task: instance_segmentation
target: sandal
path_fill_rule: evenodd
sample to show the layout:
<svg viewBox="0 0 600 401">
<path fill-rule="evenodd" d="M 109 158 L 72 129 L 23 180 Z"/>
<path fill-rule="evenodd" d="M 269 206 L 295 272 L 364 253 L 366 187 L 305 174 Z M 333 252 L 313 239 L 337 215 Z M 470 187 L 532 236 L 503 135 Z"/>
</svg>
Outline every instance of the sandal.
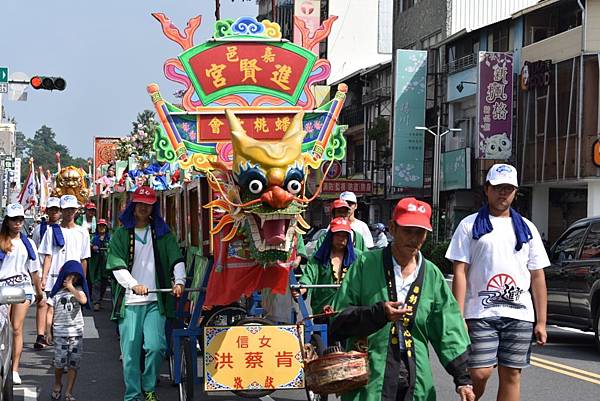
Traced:
<svg viewBox="0 0 600 401">
<path fill-rule="evenodd" d="M 64 400 L 67 401 L 76 401 L 76 398 L 71 394 L 65 394 Z"/>
<path fill-rule="evenodd" d="M 58 390 L 57 390 L 53 387 L 51 394 L 51 400 L 59 400 L 61 399 L 62 389 L 62 384 Z"/>
</svg>

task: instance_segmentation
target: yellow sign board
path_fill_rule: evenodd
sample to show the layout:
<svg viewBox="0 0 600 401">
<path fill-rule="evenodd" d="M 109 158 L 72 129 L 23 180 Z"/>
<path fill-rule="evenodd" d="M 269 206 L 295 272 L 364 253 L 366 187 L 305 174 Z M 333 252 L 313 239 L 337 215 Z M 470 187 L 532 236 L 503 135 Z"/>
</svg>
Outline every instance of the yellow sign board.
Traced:
<svg viewBox="0 0 600 401">
<path fill-rule="evenodd" d="M 255 326 L 215 327 L 204 327 L 204 375 L 205 391 L 225 391 L 248 390 L 277 389 L 293 389 L 304 388 L 304 376 L 302 355 L 298 339 L 303 334 L 294 326 Z"/>
</svg>

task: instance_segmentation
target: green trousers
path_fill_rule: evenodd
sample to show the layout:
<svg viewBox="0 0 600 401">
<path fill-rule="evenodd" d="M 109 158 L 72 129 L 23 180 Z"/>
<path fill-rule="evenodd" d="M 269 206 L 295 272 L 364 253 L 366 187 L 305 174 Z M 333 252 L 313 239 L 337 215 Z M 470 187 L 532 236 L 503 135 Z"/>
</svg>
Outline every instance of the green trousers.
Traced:
<svg viewBox="0 0 600 401">
<path fill-rule="evenodd" d="M 165 325 L 165 317 L 161 315 L 156 301 L 148 304 L 136 306 L 126 306 L 124 318 L 119 320 L 120 340 L 125 388 L 125 401 L 143 399 L 142 391 L 155 391 L 156 381 L 166 350 Z M 142 373 L 141 369 L 142 349 L 145 354 L 145 365 Z"/>
</svg>

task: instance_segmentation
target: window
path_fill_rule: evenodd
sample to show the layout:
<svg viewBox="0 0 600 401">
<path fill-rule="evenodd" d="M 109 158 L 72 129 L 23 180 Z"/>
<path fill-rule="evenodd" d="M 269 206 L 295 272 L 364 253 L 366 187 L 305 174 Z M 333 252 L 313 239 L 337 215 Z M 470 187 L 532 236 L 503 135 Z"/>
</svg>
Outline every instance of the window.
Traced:
<svg viewBox="0 0 600 401">
<path fill-rule="evenodd" d="M 552 263 L 558 263 L 571 260 L 576 259 L 580 244 L 587 227 L 586 225 L 582 227 L 578 227 L 573 229 L 563 236 L 552 252 L 551 259 Z"/>
<path fill-rule="evenodd" d="M 594 223 L 588 233 L 583 246 L 581 254 L 580 259 L 600 259 L 600 223 Z"/>
<path fill-rule="evenodd" d="M 401 12 L 403 12 L 414 6 L 417 1 L 418 0 L 401 0 Z"/>
<path fill-rule="evenodd" d="M 493 30 L 491 35 L 492 37 L 492 43 L 491 47 L 492 51 L 499 52 L 505 52 L 509 50 L 509 29 L 508 25 L 504 25 Z"/>
</svg>

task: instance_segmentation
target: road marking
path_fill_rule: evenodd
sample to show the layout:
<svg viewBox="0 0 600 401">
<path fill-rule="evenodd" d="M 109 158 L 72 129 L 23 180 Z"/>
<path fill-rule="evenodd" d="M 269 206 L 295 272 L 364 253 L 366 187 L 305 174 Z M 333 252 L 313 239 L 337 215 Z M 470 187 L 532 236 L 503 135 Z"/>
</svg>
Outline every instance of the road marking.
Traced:
<svg viewBox="0 0 600 401">
<path fill-rule="evenodd" d="M 13 394 L 17 395 L 17 392 L 23 392 L 23 400 L 26 401 L 37 401 L 37 389 L 34 387 L 25 387 L 15 386 L 13 390 Z"/>
<path fill-rule="evenodd" d="M 99 339 L 100 337 L 97 329 L 95 326 L 94 317 L 90 316 L 84 316 L 84 331 L 83 338 L 92 339 Z"/>
<path fill-rule="evenodd" d="M 274 399 L 268 395 L 258 398 L 262 401 L 274 401 Z"/>
<path fill-rule="evenodd" d="M 531 355 L 531 364 L 534 366 L 549 370 L 554 372 L 563 374 L 568 376 L 600 385 L 600 380 L 596 380 L 592 378 L 600 379 L 600 375 L 580 369 L 576 368 L 537 357 Z"/>
</svg>

